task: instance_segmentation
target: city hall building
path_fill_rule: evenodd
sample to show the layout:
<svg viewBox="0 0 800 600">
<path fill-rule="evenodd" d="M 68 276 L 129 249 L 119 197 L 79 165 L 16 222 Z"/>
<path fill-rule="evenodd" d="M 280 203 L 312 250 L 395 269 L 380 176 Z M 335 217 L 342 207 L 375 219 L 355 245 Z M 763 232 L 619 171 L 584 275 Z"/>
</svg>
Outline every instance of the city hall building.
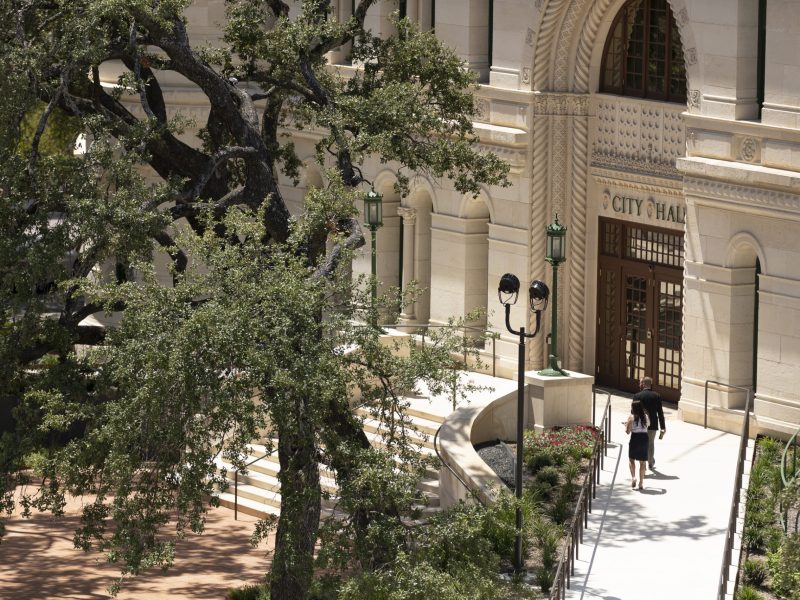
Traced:
<svg viewBox="0 0 800 600">
<path fill-rule="evenodd" d="M 545 261 L 546 226 L 556 218 L 567 227 L 567 260 L 559 267 L 557 353 L 564 368 L 592 375 L 599 386 L 636 392 L 641 376 L 650 375 L 662 397 L 678 403 L 683 420 L 703 423 L 706 381 L 754 389 L 754 423 L 759 431 L 789 435 L 800 426 L 800 9 L 790 0 L 395 0 L 380 2 L 369 11 L 367 25 L 376 33 L 391 35 L 391 13 L 397 10 L 456 50 L 482 83 L 475 95 L 480 114 L 475 125 L 482 147 L 503 157 L 511 166 L 509 187 L 485 187 L 477 198 L 457 193 L 448 181 L 412 176 L 410 193 L 400 198 L 393 190 L 397 171 L 376 161 L 367 164 L 365 175 L 383 195 L 383 225 L 377 232 L 378 276 L 384 286 L 405 286 L 416 280 L 426 291 L 400 316 L 405 324 L 440 324 L 480 306 L 488 310 L 488 326 L 500 335 L 496 345 L 498 375 L 513 376 L 517 368 L 517 339 L 506 332 L 496 287 L 503 272 L 515 273 L 526 286 L 532 279 L 552 280 L 552 268 Z M 708 423 L 715 428 L 739 431 L 746 393 L 710 383 Z M 287 182 L 286 195 L 299 211 L 306 188 L 323 185 L 321 172 L 313 166 L 315 134 L 304 130 L 293 134 L 298 153 L 306 162 L 304 181 L 295 189 Z M 197 0 L 187 15 L 197 39 L 219 40 L 223 0 Z M 171 94 L 174 109 L 201 115 L 204 109 L 189 87 L 176 81 Z M 541 369 L 548 353 L 549 313 L 542 333 L 529 344 L 526 369 Z M 346 48 L 330 53 L 330 60 L 345 76 L 350 66 Z M 521 301 L 513 309 L 511 322 L 532 327 L 532 318 Z M 346 19 L 352 13 L 352 0 L 339 0 L 331 18 Z M 355 269 L 368 274 L 371 265 L 366 249 Z"/>
</svg>

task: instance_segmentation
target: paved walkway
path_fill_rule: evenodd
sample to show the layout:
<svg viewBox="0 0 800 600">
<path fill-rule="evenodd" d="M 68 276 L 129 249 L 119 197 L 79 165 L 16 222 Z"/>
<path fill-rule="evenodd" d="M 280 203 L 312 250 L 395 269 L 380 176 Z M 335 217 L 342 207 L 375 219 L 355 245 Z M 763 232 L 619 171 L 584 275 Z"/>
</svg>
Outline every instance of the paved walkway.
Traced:
<svg viewBox="0 0 800 600">
<path fill-rule="evenodd" d="M 605 462 L 597 495 L 576 563 L 576 571 L 566 597 L 570 599 L 639 600 L 713 600 L 716 595 L 732 494 L 739 442 L 738 436 L 678 421 L 677 410 L 665 408 L 667 432 L 663 440 L 656 440 L 655 470 L 647 472 L 644 491 L 632 490 L 627 454 L 627 438 L 622 423 L 630 411 L 630 397 L 614 396 L 612 400 L 611 445 Z M 598 422 L 602 412 L 601 395 L 598 395 Z"/>
<path fill-rule="evenodd" d="M 88 553 L 75 549 L 72 542 L 75 530 L 79 525 L 80 500 L 72 498 L 66 508 L 66 515 L 58 518 L 39 513 L 28 519 L 20 518 L 18 512 L 6 520 L 6 535 L 0 545 L 0 599 L 29 600 L 105 599 L 109 597 L 106 589 L 119 577 L 119 567 L 108 563 L 96 552 Z M 273 546 L 273 538 L 256 548 L 250 547 L 249 540 L 255 519 L 241 513 L 238 521 L 233 520 L 233 511 L 221 508 L 209 511 L 205 533 L 201 536 L 190 534 L 177 544 L 175 565 L 166 572 L 152 571 L 142 576 L 127 579 L 118 600 L 199 600 L 222 600 L 228 588 L 255 583 L 262 579 L 270 564 L 267 552 Z"/>
</svg>

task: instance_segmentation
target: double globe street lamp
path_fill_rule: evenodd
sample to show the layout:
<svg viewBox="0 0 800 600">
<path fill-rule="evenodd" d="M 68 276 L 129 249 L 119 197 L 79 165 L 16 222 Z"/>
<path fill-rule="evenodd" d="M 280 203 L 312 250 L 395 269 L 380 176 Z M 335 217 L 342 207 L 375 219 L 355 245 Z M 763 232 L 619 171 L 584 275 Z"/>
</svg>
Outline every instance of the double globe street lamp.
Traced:
<svg viewBox="0 0 800 600">
<path fill-rule="evenodd" d="M 517 302 L 520 288 L 520 281 L 516 276 L 510 273 L 506 273 L 501 277 L 498 289 L 498 297 L 500 302 L 505 308 L 505 323 L 509 332 L 519 337 L 518 350 L 518 385 L 516 455 L 515 474 L 515 495 L 517 500 L 516 511 L 516 533 L 514 563 L 514 573 L 521 573 L 523 569 L 522 548 L 522 512 L 521 508 L 523 451 L 525 368 L 525 339 L 536 337 L 540 329 L 542 311 L 546 309 L 548 303 L 550 292 L 546 284 L 539 280 L 534 280 L 530 285 L 528 291 L 528 299 L 530 310 L 535 314 L 535 330 L 531 333 L 526 333 L 524 325 L 517 332 L 512 328 L 510 322 L 510 316 L 511 306 Z"/>
</svg>

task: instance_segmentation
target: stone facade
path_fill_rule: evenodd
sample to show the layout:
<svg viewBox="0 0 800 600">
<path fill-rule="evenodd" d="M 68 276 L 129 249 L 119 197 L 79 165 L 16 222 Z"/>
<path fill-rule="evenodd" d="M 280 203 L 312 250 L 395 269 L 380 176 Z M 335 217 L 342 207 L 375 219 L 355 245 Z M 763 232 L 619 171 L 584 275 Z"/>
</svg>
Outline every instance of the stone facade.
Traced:
<svg viewBox="0 0 800 600">
<path fill-rule="evenodd" d="M 429 291 L 401 316 L 406 323 L 439 323 L 478 306 L 489 309 L 488 325 L 499 333 L 497 373 L 512 376 L 516 369 L 516 341 L 505 330 L 495 289 L 503 272 L 516 273 L 524 283 L 536 278 L 551 280 L 551 269 L 545 262 L 545 226 L 556 214 L 568 228 L 567 259 L 559 274 L 559 355 L 565 368 L 595 375 L 605 350 L 598 307 L 601 224 L 607 218 L 634 228 L 652 227 L 684 236 L 681 260 L 680 406 L 683 419 L 702 423 L 706 380 L 755 388 L 755 421 L 760 431 L 790 435 L 800 424 L 800 59 L 800 20 L 793 0 L 770 0 L 767 4 L 765 45 L 759 54 L 758 0 L 668 0 L 682 45 L 686 79 L 686 105 L 600 93 L 604 48 L 623 0 L 407 0 L 405 13 L 453 47 L 484 83 L 476 93 L 479 115 L 476 127 L 482 146 L 506 159 L 511 166 L 511 187 L 486 187 L 477 199 L 458 194 L 448 182 L 414 177 L 409 195 L 401 198 L 392 191 L 395 175 L 390 164 L 367 163 L 365 175 L 384 196 L 384 225 L 378 232 L 378 274 L 384 285 L 403 285 L 413 279 Z M 711 426 L 738 430 L 744 395 L 714 384 L 709 395 Z M 194 34 L 213 42 L 223 0 L 197 0 L 188 15 Z M 298 153 L 308 164 L 301 187 L 285 190 L 298 209 L 306 187 L 323 183 L 313 163 L 313 131 L 294 135 Z M 191 112 L 201 121 L 204 108 L 181 81 L 169 91 L 174 108 Z M 399 6 L 397 0 L 387 0 L 372 8 L 367 23 L 375 32 L 392 33 L 388 15 Z M 529 343 L 526 369 L 541 368 L 547 355 L 546 334 Z M 521 301 L 512 311 L 512 323 L 533 325 Z M 331 53 L 330 60 L 346 72 L 346 48 Z M 341 0 L 334 15 L 346 19 L 351 9 L 351 0 Z M 358 272 L 369 272 L 369 256 L 366 252 L 353 267 Z M 759 68 L 763 73 L 763 98 L 759 98 Z"/>
</svg>

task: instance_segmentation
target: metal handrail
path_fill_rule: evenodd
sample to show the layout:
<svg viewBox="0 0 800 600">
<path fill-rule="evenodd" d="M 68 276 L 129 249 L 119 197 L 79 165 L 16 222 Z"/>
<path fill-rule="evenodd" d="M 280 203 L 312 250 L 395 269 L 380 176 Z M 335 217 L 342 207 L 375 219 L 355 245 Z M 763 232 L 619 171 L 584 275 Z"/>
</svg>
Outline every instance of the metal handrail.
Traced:
<svg viewBox="0 0 800 600">
<path fill-rule="evenodd" d="M 450 464 L 445 461 L 440 452 L 438 446 L 438 437 L 443 424 L 440 425 L 435 434 L 433 442 L 434 451 L 441 464 L 449 470 L 450 472 L 467 490 L 474 497 L 484 506 L 487 506 L 487 502 L 481 496 L 478 490 L 469 485 L 453 468 Z"/>
<path fill-rule="evenodd" d="M 709 384 L 712 384 L 730 389 L 736 389 L 747 392 L 748 394 L 752 394 L 752 389 L 749 387 L 733 385 L 713 380 L 706 380 L 704 387 L 704 428 L 707 428 L 708 404 L 708 388 Z M 748 408 L 747 413 L 749 414 L 750 410 Z"/>
<path fill-rule="evenodd" d="M 238 477 L 240 470 L 246 470 L 250 466 L 256 462 L 272 454 L 273 453 L 266 453 L 262 456 L 258 457 L 247 463 L 243 465 L 242 469 L 236 468 L 234 470 L 234 520 L 238 520 Z"/>
<path fill-rule="evenodd" d="M 595 391 L 608 394 L 606 406 L 603 412 L 603 418 L 599 427 L 599 437 L 595 442 L 589 464 L 589 469 L 584 479 L 572 519 L 567 541 L 559 561 L 550 595 L 550 600 L 564 600 L 566 596 L 566 590 L 570 588 L 570 579 L 575 569 L 575 562 L 579 557 L 579 547 L 583 540 L 583 533 L 588 524 L 588 514 L 592 512 L 592 500 L 596 498 L 597 490 L 603 463 L 603 457 L 607 454 L 610 432 L 611 410 L 611 394 L 607 390 L 599 389 L 593 390 L 593 404 Z M 594 425 L 594 405 L 593 407 L 593 427 Z"/>
<path fill-rule="evenodd" d="M 798 469 L 797 460 L 800 429 L 798 429 L 789 440 L 786 445 L 782 454 L 781 463 L 781 471 L 782 487 L 784 488 L 791 484 L 799 476 Z M 788 505 L 780 510 L 780 518 L 784 533 L 788 533 Z M 787 478 L 787 460 L 790 446 L 793 450 L 791 476 Z M 800 530 L 800 510 L 795 518 L 794 531 Z"/>
<path fill-rule="evenodd" d="M 707 400 L 708 384 L 711 383 L 725 387 L 747 391 L 747 397 L 744 414 L 735 479 L 734 483 L 732 500 L 725 543 L 725 549 L 721 566 L 718 590 L 718 600 L 724 600 L 727 594 L 728 572 L 731 561 L 740 502 L 740 496 L 746 452 L 749 438 L 749 427 L 753 396 L 752 389 L 727 384 L 711 380 L 707 380 L 705 384 L 706 394 L 706 411 L 707 409 Z M 734 589 L 738 588 L 739 574 L 739 569 L 737 569 L 734 582 Z"/>
</svg>

